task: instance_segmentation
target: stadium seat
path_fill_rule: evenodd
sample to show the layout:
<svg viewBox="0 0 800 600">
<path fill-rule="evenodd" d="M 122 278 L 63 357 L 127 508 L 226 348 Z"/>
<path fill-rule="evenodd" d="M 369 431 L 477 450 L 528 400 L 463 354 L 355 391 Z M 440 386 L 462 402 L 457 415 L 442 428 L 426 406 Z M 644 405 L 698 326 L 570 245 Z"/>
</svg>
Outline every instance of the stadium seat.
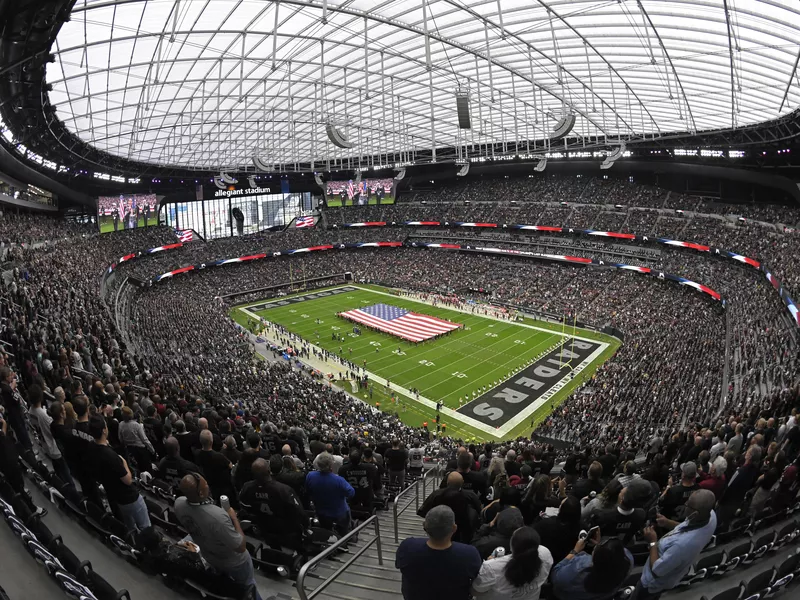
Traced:
<svg viewBox="0 0 800 600">
<path fill-rule="evenodd" d="M 797 579 L 800 569 L 800 554 L 793 554 L 784 560 L 775 570 L 774 579 L 771 586 L 770 596 L 775 594 L 780 590 L 784 588 Z"/>
<path fill-rule="evenodd" d="M 723 567 L 724 572 L 728 572 L 734 570 L 748 557 L 752 549 L 752 544 L 750 541 L 746 541 L 739 544 L 727 552 L 726 561 Z"/>
<path fill-rule="evenodd" d="M 785 545 L 792 542 L 797 537 L 798 533 L 797 522 L 792 521 L 780 529 L 776 534 L 776 540 L 773 549 L 779 549 Z"/>
<path fill-rule="evenodd" d="M 51 575 L 62 569 L 62 565 L 55 555 L 47 548 L 34 538 L 29 538 L 26 543 L 26 547 L 30 553 L 36 560 L 37 562 L 45 567 Z"/>
<path fill-rule="evenodd" d="M 122 590 L 118 591 L 112 586 L 101 576 L 88 565 L 84 565 L 83 570 L 83 576 L 81 579 L 86 582 L 87 587 L 92 591 L 98 600 L 130 600 L 130 595 L 127 590 Z"/>
<path fill-rule="evenodd" d="M 757 538 L 753 544 L 753 549 L 750 554 L 744 562 L 744 564 L 749 564 L 751 563 L 765 554 L 773 547 L 776 537 L 776 532 L 772 531 Z"/>
<path fill-rule="evenodd" d="M 88 561 L 80 561 L 78 558 L 59 538 L 55 543 L 52 549 L 53 553 L 66 571 L 77 578 L 82 577 L 85 567 L 91 570 L 91 563 Z"/>
<path fill-rule="evenodd" d="M 702 596 L 700 600 L 737 600 L 741 597 L 742 591 L 742 585 L 733 587 L 723 591 L 710 598 L 704 595 Z"/>
<path fill-rule="evenodd" d="M 55 574 L 55 578 L 69 598 L 88 599 L 96 598 L 95 594 L 82 582 L 79 579 L 65 571 L 57 571 Z"/>
<path fill-rule="evenodd" d="M 47 526 L 42 522 L 40 517 L 34 515 L 27 523 L 28 528 L 45 547 L 52 549 L 52 548 L 56 542 L 61 540 L 61 536 L 55 535 L 51 532 Z"/>
<path fill-rule="evenodd" d="M 693 567 L 687 575 L 683 579 L 679 585 L 689 585 L 694 584 L 714 575 L 725 563 L 725 551 L 719 551 L 702 557 Z"/>
<path fill-rule="evenodd" d="M 742 588 L 742 600 L 759 600 L 767 595 L 770 590 L 770 585 L 774 578 L 774 570 L 770 569 L 754 576 L 750 580 L 741 582 Z"/>
</svg>

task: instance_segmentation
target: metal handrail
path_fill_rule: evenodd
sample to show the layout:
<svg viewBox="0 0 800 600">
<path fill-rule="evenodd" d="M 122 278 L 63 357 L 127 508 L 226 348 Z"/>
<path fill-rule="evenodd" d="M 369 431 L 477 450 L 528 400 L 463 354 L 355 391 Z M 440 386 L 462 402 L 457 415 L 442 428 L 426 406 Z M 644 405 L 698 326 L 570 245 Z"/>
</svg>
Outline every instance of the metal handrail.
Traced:
<svg viewBox="0 0 800 600">
<path fill-rule="evenodd" d="M 312 600 L 329 585 L 357 559 L 375 543 L 377 546 L 378 562 L 382 567 L 383 561 L 379 522 L 378 516 L 374 515 L 317 555 L 312 558 L 302 566 L 296 580 L 296 587 L 301 600 Z M 365 530 L 369 525 L 374 525 L 375 536 L 354 554 L 340 567 L 325 579 L 313 590 L 306 594 L 304 587 L 304 580 L 309 570 L 337 550 L 360 531 Z"/>
<path fill-rule="evenodd" d="M 435 473 L 438 477 L 441 471 L 441 463 L 437 463 L 434 467 L 425 472 L 422 478 L 418 479 L 398 494 L 395 498 L 393 504 L 394 539 L 395 543 L 399 543 L 398 516 L 403 514 L 411 505 L 411 501 L 398 511 L 398 506 L 400 499 L 408 493 L 412 488 L 416 490 L 415 502 L 416 510 L 419 511 L 420 503 L 420 491 L 419 489 L 420 481 L 422 481 L 422 495 L 427 497 L 426 490 L 428 478 L 431 473 Z"/>
</svg>

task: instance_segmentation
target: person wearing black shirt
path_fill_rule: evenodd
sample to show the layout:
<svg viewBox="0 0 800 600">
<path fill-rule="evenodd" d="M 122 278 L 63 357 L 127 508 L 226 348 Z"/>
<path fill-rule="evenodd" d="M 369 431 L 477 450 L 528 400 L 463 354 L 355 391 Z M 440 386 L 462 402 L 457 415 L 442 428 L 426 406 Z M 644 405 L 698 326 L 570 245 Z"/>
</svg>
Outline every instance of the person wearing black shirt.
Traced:
<svg viewBox="0 0 800 600">
<path fill-rule="evenodd" d="M 83 495 L 98 506 L 102 506 L 102 502 L 97 484 L 97 478 L 92 474 L 89 458 L 94 448 L 94 439 L 90 431 L 89 426 L 88 399 L 82 395 L 77 395 L 73 397 L 72 403 L 77 419 L 75 426 L 70 432 L 76 439 L 74 447 L 78 453 L 76 458 L 78 467 L 77 471 L 71 471 L 80 484 Z"/>
<path fill-rule="evenodd" d="M 289 458 L 274 455 L 269 459 L 269 464 L 273 479 L 290 487 L 298 497 L 305 508 L 310 508 L 310 502 L 306 493 L 305 486 L 306 473 L 298 469 L 294 462 Z"/>
<path fill-rule="evenodd" d="M 262 444 L 261 437 L 256 434 L 252 433 L 247 436 L 248 445 L 252 448 L 260 449 L 259 455 L 266 460 L 269 460 L 269 455 L 280 454 L 283 444 L 281 438 L 276 431 L 272 430 L 264 436 Z M 259 436 L 259 445 L 257 446 L 253 445 L 256 441 L 253 436 Z"/>
<path fill-rule="evenodd" d="M 377 468 L 372 464 L 361 462 L 361 452 L 354 448 L 349 455 L 349 461 L 341 467 L 338 474 L 346 480 L 355 490 L 355 494 L 350 500 L 351 506 L 359 510 L 371 511 L 374 497 L 381 487 L 381 483 Z"/>
<path fill-rule="evenodd" d="M 144 432 L 154 448 L 157 456 L 164 456 L 164 434 L 162 420 L 158 417 L 155 405 L 149 405 L 146 410 L 147 417 L 143 420 Z"/>
<path fill-rule="evenodd" d="M 649 483 L 641 478 L 632 480 L 620 493 L 618 500 L 619 504 L 615 508 L 599 511 L 593 515 L 591 524 L 600 527 L 600 531 L 603 538 L 616 537 L 622 538 L 623 544 L 628 544 L 635 534 L 643 528 L 646 523 L 646 514 L 642 507 L 650 497 L 652 489 Z"/>
<path fill-rule="evenodd" d="M 488 486 L 487 478 L 484 472 L 477 472 L 472 470 L 473 461 L 471 455 L 467 452 L 459 455 L 457 459 L 457 472 L 462 476 L 463 482 L 462 488 L 474 492 L 482 502 L 485 500 Z M 440 489 L 444 489 L 447 485 L 448 477 L 450 473 L 446 473 L 440 485 Z"/>
<path fill-rule="evenodd" d="M 400 441 L 396 438 L 392 440 L 392 447 L 384 453 L 385 464 L 389 474 L 389 480 L 390 484 L 398 485 L 402 488 L 405 482 L 405 471 L 408 458 L 408 451 L 400 447 Z"/>
<path fill-rule="evenodd" d="M 187 474 L 194 472 L 202 474 L 202 469 L 192 462 L 183 459 L 180 455 L 180 448 L 179 441 L 174 437 L 169 437 L 165 442 L 165 451 L 167 455 L 158 463 L 158 477 L 173 487 L 176 491 L 181 479 Z"/>
<path fill-rule="evenodd" d="M 561 503 L 557 517 L 541 519 L 532 526 L 538 533 L 541 539 L 540 544 L 549 549 L 553 559 L 553 564 L 556 564 L 566 557 L 577 541 L 581 530 L 581 509 L 580 500 L 573 496 L 568 496 Z"/>
<path fill-rule="evenodd" d="M 232 505 L 236 509 L 237 503 L 232 483 L 231 476 L 232 463 L 224 455 L 212 449 L 213 443 L 213 435 L 209 430 L 205 429 L 200 432 L 200 440 L 202 448 L 196 455 L 197 463 L 202 469 L 211 491 L 211 496 L 218 501 L 223 494 L 228 496 Z"/>
<path fill-rule="evenodd" d="M 260 458 L 255 460 L 252 466 L 253 480 L 246 483 L 241 490 L 240 499 L 241 506 L 258 526 L 266 541 L 275 547 L 285 546 L 294 550 L 302 550 L 303 533 L 308 523 L 308 518 L 298 497 L 290 487 L 274 480 L 271 476 L 270 468 L 266 461 Z"/>
<path fill-rule="evenodd" d="M 309 443 L 312 459 L 315 458 L 319 454 L 325 451 L 326 446 L 324 442 L 318 438 L 318 434 L 314 434 L 311 439 Z"/>
<path fill-rule="evenodd" d="M 5 419 L 8 424 L 13 430 L 18 441 L 26 449 L 32 449 L 32 443 L 28 434 L 25 420 L 23 414 L 23 406 L 24 402 L 20 393 L 17 388 L 17 378 L 16 373 L 6 366 L 0 369 L 0 400 L 5 408 Z"/>
<path fill-rule="evenodd" d="M 613 477 L 617 462 L 618 462 L 618 455 L 616 454 L 616 450 L 613 444 L 609 444 L 606 448 L 606 453 L 596 458 L 597 462 L 600 462 L 603 467 L 603 473 L 602 475 L 604 479 L 609 479 Z"/>
<path fill-rule="evenodd" d="M 6 480 L 13 490 L 15 492 L 21 496 L 22 500 L 28 507 L 33 512 L 37 515 L 42 516 L 46 515 L 47 511 L 43 508 L 37 508 L 33 503 L 24 486 L 25 482 L 19 460 L 19 456 L 16 445 L 8 433 L 8 423 L 0 415 L 0 470 L 4 475 Z"/>
<path fill-rule="evenodd" d="M 603 465 L 597 461 L 593 461 L 590 466 L 587 473 L 589 477 L 578 479 L 575 483 L 569 493 L 570 495 L 574 496 L 580 500 L 588 496 L 593 492 L 599 494 L 604 489 L 605 485 L 602 479 L 603 471 Z"/>
<path fill-rule="evenodd" d="M 108 444 L 108 428 L 104 417 L 98 415 L 91 418 L 89 424 L 89 429 L 94 440 L 94 446 L 89 454 L 89 464 L 92 474 L 103 486 L 110 504 L 120 516 L 129 530 L 142 530 L 151 526 L 146 504 L 133 484 L 132 474 L 125 459 L 118 455 Z"/>
<path fill-rule="evenodd" d="M 504 464 L 506 472 L 509 478 L 514 475 L 520 476 L 521 465 L 516 462 L 516 452 L 513 450 L 509 450 L 506 455 Z"/>
<path fill-rule="evenodd" d="M 192 438 L 190 433 L 186 429 L 185 422 L 179 419 L 174 424 L 174 437 L 178 440 L 180 448 L 180 456 L 185 460 L 192 462 L 194 459 L 192 448 Z"/>
<path fill-rule="evenodd" d="M 430 510 L 436 506 L 445 505 L 451 508 L 455 514 L 458 528 L 454 536 L 459 541 L 467 544 L 471 541 L 481 508 L 480 501 L 474 492 L 463 488 L 464 480 L 460 472 L 453 472 L 448 475 L 445 488 L 436 490 L 426 499 L 416 514 L 424 518 Z"/>
<path fill-rule="evenodd" d="M 696 481 L 697 475 L 697 468 L 694 462 L 688 462 L 683 464 L 682 469 L 682 478 L 679 484 L 667 487 L 659 500 L 659 512 L 666 518 L 680 521 L 683 516 L 676 513 L 683 508 L 689 497 L 699 486 Z"/>
<path fill-rule="evenodd" d="M 258 456 L 266 461 L 269 461 L 271 455 L 280 455 L 281 449 L 280 445 L 275 446 L 275 452 L 271 450 L 273 440 L 278 444 L 280 444 L 280 440 L 277 436 L 271 437 L 267 437 L 266 443 L 270 445 L 266 448 L 263 447 L 261 436 L 257 433 L 253 432 L 253 433 L 248 434 L 246 438 L 249 448 L 256 450 Z"/>
</svg>

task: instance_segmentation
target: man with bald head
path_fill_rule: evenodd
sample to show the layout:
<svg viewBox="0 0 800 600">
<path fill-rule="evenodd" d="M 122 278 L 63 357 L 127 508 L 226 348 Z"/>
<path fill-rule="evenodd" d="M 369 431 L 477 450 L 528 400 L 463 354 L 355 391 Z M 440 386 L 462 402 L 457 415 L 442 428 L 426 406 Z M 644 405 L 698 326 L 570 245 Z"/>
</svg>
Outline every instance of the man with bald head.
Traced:
<svg viewBox="0 0 800 600">
<path fill-rule="evenodd" d="M 158 477 L 166 482 L 177 490 L 180 480 L 187 474 L 191 472 L 203 472 L 200 468 L 192 462 L 186 460 L 180 456 L 180 445 L 178 440 L 174 437 L 169 437 L 164 443 L 166 455 L 158 464 Z"/>
<path fill-rule="evenodd" d="M 202 469 L 211 489 L 211 496 L 218 502 L 221 495 L 227 495 L 233 507 L 239 507 L 236 499 L 231 477 L 232 464 L 223 454 L 212 449 L 213 441 L 213 434 L 207 429 L 201 429 L 199 435 L 201 450 L 196 454 L 197 464 Z"/>
<path fill-rule="evenodd" d="M 453 540 L 468 544 L 473 536 L 481 509 L 481 504 L 477 495 L 473 492 L 464 488 L 464 476 L 458 471 L 449 473 L 445 481 L 445 487 L 434 491 L 425 501 L 418 511 L 418 516 L 425 517 L 432 508 L 443 505 L 451 508 L 455 515 L 455 521 L 458 528 L 454 535 Z"/>
<path fill-rule="evenodd" d="M 179 488 L 184 497 L 176 499 L 174 506 L 175 515 L 183 527 L 199 547 L 203 558 L 214 568 L 241 585 L 255 584 L 253 563 L 246 546 L 246 539 L 234 510 L 230 508 L 227 512 L 213 503 L 207 479 L 196 473 L 185 475 L 181 480 Z M 262 599 L 256 590 L 256 599 Z"/>
<path fill-rule="evenodd" d="M 297 456 L 293 454 L 292 447 L 288 444 L 283 444 L 281 451 L 281 455 L 284 457 L 289 457 L 300 470 L 306 465 Z"/>
<path fill-rule="evenodd" d="M 641 578 L 632 595 L 632 600 L 647 600 L 657 598 L 664 592 L 676 587 L 689 570 L 701 552 L 712 538 L 717 525 L 717 518 L 714 509 L 716 498 L 710 490 L 701 489 L 693 492 L 686 501 L 683 522 L 677 523 L 658 514 L 657 519 L 658 526 L 671 531 L 658 540 L 655 528 L 649 527 L 644 530 L 643 537 L 649 544 L 650 557 L 644 567 Z"/>
<path fill-rule="evenodd" d="M 308 518 L 298 497 L 290 487 L 273 479 L 271 473 L 270 465 L 263 458 L 257 458 L 252 465 L 253 480 L 246 483 L 241 490 L 239 499 L 242 508 L 260 529 L 261 537 L 274 547 L 279 548 L 283 546 L 296 550 L 303 550 L 302 537 L 308 522 Z"/>
</svg>

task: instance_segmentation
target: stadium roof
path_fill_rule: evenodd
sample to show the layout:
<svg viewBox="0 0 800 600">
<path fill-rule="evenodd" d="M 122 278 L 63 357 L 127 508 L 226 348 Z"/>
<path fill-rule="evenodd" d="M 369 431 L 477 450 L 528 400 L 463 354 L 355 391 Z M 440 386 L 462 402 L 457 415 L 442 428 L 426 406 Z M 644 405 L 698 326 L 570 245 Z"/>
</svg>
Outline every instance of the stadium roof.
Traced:
<svg viewBox="0 0 800 600">
<path fill-rule="evenodd" d="M 98 149 L 132 161 L 197 169 L 217 169 L 249 164 L 256 155 L 269 165 L 447 146 L 524 141 L 526 150 L 541 150 L 559 118 L 568 111 L 577 117 L 573 133 L 591 142 L 651 138 L 677 132 L 729 129 L 778 118 L 800 105 L 800 4 L 792 0 L 627 0 L 193 0 L 78 0 L 51 48 L 57 61 L 46 66 L 50 100 L 68 130 Z M 458 129 L 455 91 L 469 91 L 473 129 Z M 337 149 L 326 137 L 326 123 L 333 123 L 356 145 L 350 150 Z"/>
</svg>

